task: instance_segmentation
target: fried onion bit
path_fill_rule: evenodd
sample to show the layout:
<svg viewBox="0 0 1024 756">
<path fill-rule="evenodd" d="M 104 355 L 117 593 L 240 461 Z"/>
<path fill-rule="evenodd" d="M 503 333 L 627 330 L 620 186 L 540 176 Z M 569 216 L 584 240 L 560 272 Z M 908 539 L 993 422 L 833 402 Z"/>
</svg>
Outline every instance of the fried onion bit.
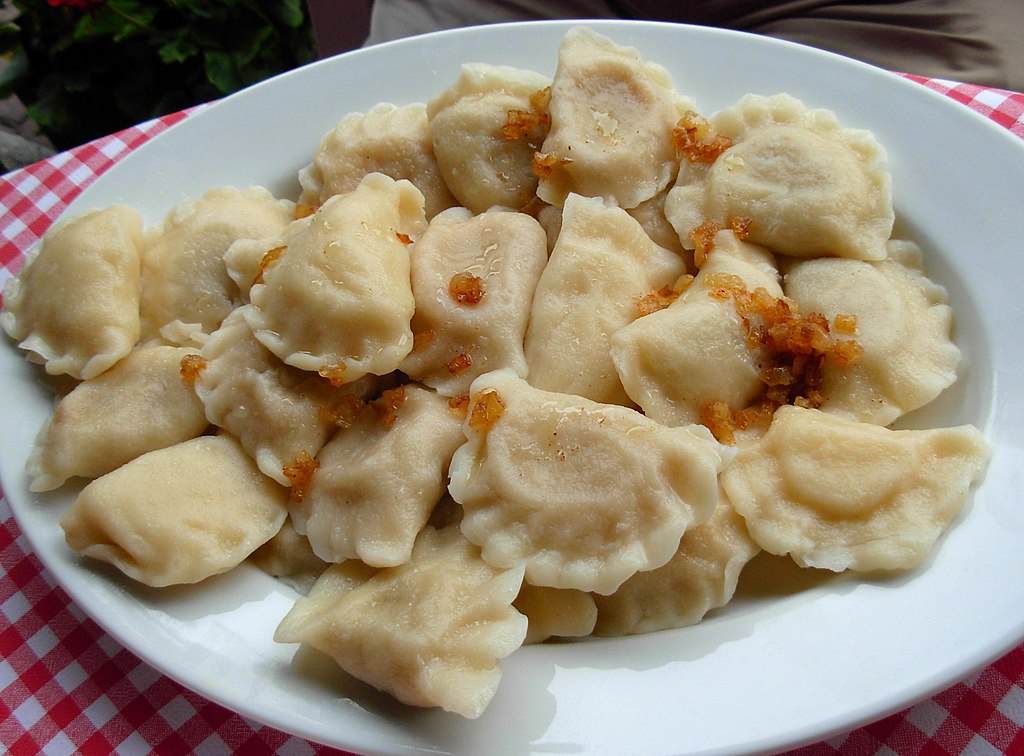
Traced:
<svg viewBox="0 0 1024 756">
<path fill-rule="evenodd" d="M 296 503 L 301 503 L 304 499 L 308 492 L 315 472 L 319 467 L 320 463 L 303 450 L 292 463 L 283 467 L 282 472 L 291 483 L 290 500 Z"/>
</svg>

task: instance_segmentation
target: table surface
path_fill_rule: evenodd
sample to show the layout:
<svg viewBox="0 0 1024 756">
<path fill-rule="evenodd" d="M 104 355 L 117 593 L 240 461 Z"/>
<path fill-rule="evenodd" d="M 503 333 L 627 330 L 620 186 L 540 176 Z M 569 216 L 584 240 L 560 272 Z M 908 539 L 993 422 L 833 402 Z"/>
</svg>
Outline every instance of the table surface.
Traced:
<svg viewBox="0 0 1024 756">
<path fill-rule="evenodd" d="M 0 491 L 0 751 L 15 754 L 116 753 L 242 753 L 319 754 L 343 753 L 284 733 L 238 715 L 170 680 L 126 650 L 83 614 L 54 581 L 30 549 Z M 1024 753 L 1024 643 L 994 663 L 934 697 L 867 726 L 793 752 L 802 756 L 822 754 L 977 754 Z M 163 117 L 97 140 L 0 177 L 0 284 L 19 267 L 21 258 L 65 208 L 93 180 L 139 146 L 193 113 L 195 109 Z M 977 111 L 1024 139 L 1024 95 L 960 83 L 906 76 Z"/>
</svg>

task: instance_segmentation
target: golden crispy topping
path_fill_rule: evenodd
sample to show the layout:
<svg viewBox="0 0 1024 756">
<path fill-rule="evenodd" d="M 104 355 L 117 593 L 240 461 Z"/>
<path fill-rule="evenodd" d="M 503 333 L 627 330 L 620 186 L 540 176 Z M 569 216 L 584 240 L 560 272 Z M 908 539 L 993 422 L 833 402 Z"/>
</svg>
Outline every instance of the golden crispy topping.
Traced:
<svg viewBox="0 0 1024 756">
<path fill-rule="evenodd" d="M 183 357 L 180 362 L 180 374 L 182 379 L 189 385 L 193 385 L 199 377 L 202 370 L 206 368 L 208 364 L 207 360 L 198 354 L 188 354 Z"/>
<path fill-rule="evenodd" d="M 687 111 L 677 123 L 673 131 L 671 139 L 673 146 L 679 155 L 694 163 L 699 162 L 712 163 L 726 150 L 733 146 L 732 140 L 722 135 L 712 135 L 710 126 L 706 119 L 694 111 Z"/>
<path fill-rule="evenodd" d="M 666 308 L 679 296 L 670 286 L 666 285 L 660 289 L 651 291 L 639 297 L 634 300 L 634 305 L 636 309 L 636 317 L 640 318 Z"/>
<path fill-rule="evenodd" d="M 684 273 L 672 286 L 666 285 L 660 289 L 649 292 L 635 299 L 634 304 L 636 308 L 636 318 L 645 316 L 666 308 L 685 291 L 693 282 L 694 276 Z"/>
<path fill-rule="evenodd" d="M 831 322 L 820 313 L 801 314 L 796 304 L 785 298 L 776 298 L 761 286 L 750 292 L 739 277 L 729 274 L 714 274 L 706 278 L 710 296 L 719 299 L 732 299 L 746 335 L 747 346 L 760 352 L 759 377 L 764 386 L 763 394 L 756 404 L 735 413 L 720 402 L 712 402 L 700 409 L 702 421 L 722 443 L 731 443 L 733 430 L 765 422 L 778 407 L 788 403 L 807 408 L 819 408 L 825 400 L 821 388 L 825 363 L 830 358 L 839 366 L 852 365 L 864 351 L 856 340 L 837 338 L 836 333 L 848 334 L 857 322 L 852 316 L 840 315 Z M 727 410 L 730 417 L 724 420 Z"/>
<path fill-rule="evenodd" d="M 550 85 L 531 94 L 529 98 L 530 107 L 533 112 L 542 113 L 546 113 L 549 108 L 552 90 Z"/>
<path fill-rule="evenodd" d="M 327 422 L 331 423 L 342 429 L 350 428 L 354 423 L 361 409 L 367 405 L 352 393 L 345 393 L 339 401 L 330 406 L 321 407 L 321 417 Z"/>
<path fill-rule="evenodd" d="M 339 387 L 345 385 L 345 374 L 348 366 L 342 364 L 337 365 L 324 365 L 318 369 L 318 374 L 331 382 L 332 386 Z"/>
<path fill-rule="evenodd" d="M 748 217 L 733 216 L 729 221 L 729 226 L 730 228 L 738 239 L 743 240 L 749 235 L 750 227 L 753 221 Z"/>
<path fill-rule="evenodd" d="M 702 267 L 706 261 L 708 256 L 714 248 L 714 240 L 719 231 L 723 230 L 723 226 L 718 221 L 712 220 L 705 220 L 703 223 L 690 231 L 688 235 L 695 245 L 694 260 L 698 269 Z"/>
<path fill-rule="evenodd" d="M 507 113 L 507 120 L 501 129 L 502 137 L 508 141 L 517 141 L 525 138 L 533 131 L 537 129 L 547 129 L 550 125 L 550 115 L 546 113 L 539 113 L 514 109 L 510 109 Z"/>
<path fill-rule="evenodd" d="M 505 407 L 497 391 L 492 389 L 484 389 L 474 397 L 469 417 L 469 427 L 475 431 L 484 432 L 490 429 L 500 418 L 504 411 Z"/>
<path fill-rule="evenodd" d="M 507 111 L 506 122 L 501 129 L 502 137 L 508 141 L 517 141 L 526 139 L 531 147 L 539 147 L 551 124 L 551 119 L 548 109 L 551 89 L 548 87 L 532 94 L 529 99 L 530 111 L 511 109 Z"/>
<path fill-rule="evenodd" d="M 469 368 L 473 363 L 472 357 L 467 353 L 460 353 L 446 363 L 445 367 L 449 373 L 453 376 L 459 375 Z"/>
<path fill-rule="evenodd" d="M 531 170 L 542 180 L 548 178 L 554 171 L 557 168 L 563 167 L 573 162 L 572 158 L 566 157 L 560 157 L 552 153 L 547 153 L 535 152 L 534 156 L 531 162 Z"/>
<path fill-rule="evenodd" d="M 280 246 L 269 250 L 263 255 L 256 275 L 254 278 L 252 285 L 262 284 L 263 282 L 265 271 L 275 263 L 286 249 L 286 246 Z"/>
<path fill-rule="evenodd" d="M 701 225 L 691 230 L 688 235 L 695 245 L 695 265 L 699 268 L 703 267 L 708 255 L 714 250 L 716 235 L 725 228 L 719 221 L 709 219 L 704 221 Z M 752 219 L 736 216 L 730 219 L 728 227 L 738 239 L 742 240 L 748 237 Z"/>
<path fill-rule="evenodd" d="M 472 306 L 477 304 L 483 299 L 485 291 L 483 282 L 481 278 L 468 273 L 456 273 L 449 282 L 449 293 L 453 300 L 462 305 Z"/>
<path fill-rule="evenodd" d="M 463 418 L 467 415 L 470 395 L 466 393 L 449 399 L 448 404 L 450 409 Z"/>
<path fill-rule="evenodd" d="M 706 403 L 699 408 L 699 422 L 708 428 L 720 443 L 731 445 L 735 443 L 735 425 L 732 412 L 727 403 L 723 401 L 717 400 Z"/>
<path fill-rule="evenodd" d="M 316 206 L 312 205 L 298 203 L 295 207 L 295 211 L 294 216 L 296 220 L 302 219 L 308 217 L 316 212 L 317 208 Z"/>
<path fill-rule="evenodd" d="M 855 315 L 837 315 L 833 320 L 833 327 L 836 332 L 846 335 L 854 335 L 857 331 L 857 319 Z"/>
<path fill-rule="evenodd" d="M 399 408 L 403 405 L 406 399 L 405 386 L 400 386 L 396 388 L 385 390 L 379 398 L 370 402 L 370 404 L 378 414 L 384 427 L 389 430 L 394 424 L 398 417 L 397 413 Z"/>
<path fill-rule="evenodd" d="M 301 503 L 307 494 L 314 474 L 320 464 L 317 460 L 311 457 L 306 451 L 302 451 L 291 464 L 283 466 L 282 471 L 291 484 L 290 499 L 296 503 Z"/>
</svg>

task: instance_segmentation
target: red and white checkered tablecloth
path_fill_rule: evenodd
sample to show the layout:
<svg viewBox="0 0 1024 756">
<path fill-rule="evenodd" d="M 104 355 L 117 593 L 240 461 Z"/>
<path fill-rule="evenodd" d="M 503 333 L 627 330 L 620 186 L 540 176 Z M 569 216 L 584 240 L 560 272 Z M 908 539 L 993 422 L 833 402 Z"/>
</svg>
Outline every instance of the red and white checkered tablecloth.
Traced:
<svg viewBox="0 0 1024 756">
<path fill-rule="evenodd" d="M 0 751 L 13 754 L 202 753 L 285 754 L 340 753 L 244 718 L 180 686 L 134 656 L 83 615 L 32 554 L 0 492 Z M 973 754 L 1024 753 L 1024 648 L 1023 644 L 994 663 L 951 688 L 904 711 L 838 737 L 793 752 L 802 756 L 825 754 Z M 0 177 L 0 285 L 20 268 L 22 255 L 89 183 L 134 149 L 190 115 L 191 110 L 144 123 Z M 972 108 L 1024 139 L 1024 94 L 920 77 L 908 77 Z"/>
</svg>

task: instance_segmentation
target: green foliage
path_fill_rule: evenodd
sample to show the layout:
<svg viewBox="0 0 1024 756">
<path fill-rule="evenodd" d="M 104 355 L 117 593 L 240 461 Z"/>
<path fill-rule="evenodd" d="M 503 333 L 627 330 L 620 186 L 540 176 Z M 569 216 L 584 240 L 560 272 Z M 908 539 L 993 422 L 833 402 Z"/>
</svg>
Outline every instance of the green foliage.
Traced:
<svg viewBox="0 0 1024 756">
<path fill-rule="evenodd" d="M 19 16 L 0 27 L 0 51 L 9 61 L 0 73 L 0 97 L 17 93 L 41 129 L 59 149 L 67 148 L 145 120 L 217 98 L 312 60 L 316 52 L 304 0 L 13 0 Z"/>
</svg>

